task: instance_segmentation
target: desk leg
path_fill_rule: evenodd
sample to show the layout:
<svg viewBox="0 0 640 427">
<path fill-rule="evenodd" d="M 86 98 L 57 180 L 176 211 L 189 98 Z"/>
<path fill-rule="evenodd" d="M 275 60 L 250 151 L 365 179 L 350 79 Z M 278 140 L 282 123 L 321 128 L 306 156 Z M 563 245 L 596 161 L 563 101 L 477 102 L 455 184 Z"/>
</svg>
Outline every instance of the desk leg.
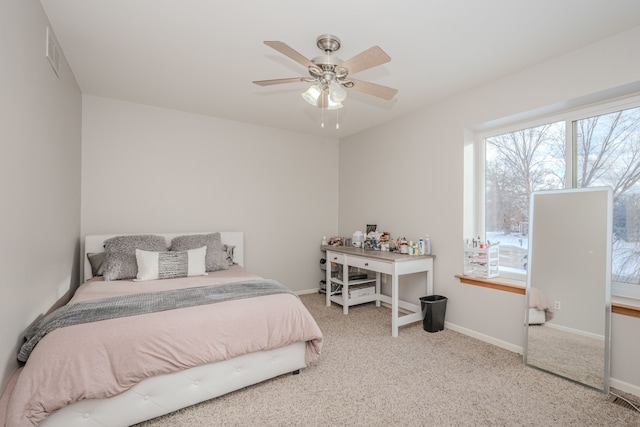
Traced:
<svg viewBox="0 0 640 427">
<path fill-rule="evenodd" d="M 343 278 L 342 276 L 343 284 L 342 290 L 343 310 L 343 314 L 346 315 L 348 314 L 349 305 L 348 304 L 348 296 L 349 278 L 348 280 L 349 272 L 349 268 L 346 262 L 343 265 Z"/>
<path fill-rule="evenodd" d="M 399 300 L 398 293 L 398 275 L 393 273 L 392 278 L 392 297 L 391 295 L 392 303 L 392 337 L 398 337 L 398 298 Z"/>
<path fill-rule="evenodd" d="M 331 262 L 327 260 L 326 267 L 325 283 L 326 306 L 331 306 L 331 301 L 330 299 L 332 287 L 331 276 L 331 272 L 332 268 L 331 266 Z"/>
<path fill-rule="evenodd" d="M 376 273 L 376 285 L 375 291 L 378 296 L 380 295 L 381 291 L 381 273 L 377 272 Z M 381 305 L 381 303 L 379 299 L 377 299 L 376 302 L 376 307 L 380 307 Z"/>
<path fill-rule="evenodd" d="M 431 295 L 434 293 L 433 282 L 433 270 L 431 269 L 426 271 L 427 277 L 427 295 Z"/>
</svg>

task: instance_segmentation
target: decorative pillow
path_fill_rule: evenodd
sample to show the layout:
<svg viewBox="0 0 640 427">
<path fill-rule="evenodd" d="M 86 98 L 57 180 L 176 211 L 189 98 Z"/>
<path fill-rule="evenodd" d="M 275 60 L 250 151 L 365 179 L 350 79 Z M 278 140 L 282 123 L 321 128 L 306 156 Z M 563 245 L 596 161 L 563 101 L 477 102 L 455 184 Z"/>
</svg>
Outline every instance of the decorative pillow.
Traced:
<svg viewBox="0 0 640 427">
<path fill-rule="evenodd" d="M 186 251 L 152 252 L 136 249 L 137 271 L 136 281 L 164 279 L 193 276 L 199 276 L 206 275 L 205 260 L 207 250 L 206 246 L 200 248 Z"/>
<path fill-rule="evenodd" d="M 229 266 L 235 265 L 234 258 L 233 260 L 235 247 L 236 246 L 232 245 L 223 244 L 223 250 L 225 253 L 226 259 Z"/>
<path fill-rule="evenodd" d="M 135 279 L 137 272 L 136 249 L 159 252 L 166 251 L 166 242 L 164 237 L 153 235 L 127 235 L 123 236 L 118 236 L 105 240 L 105 246 L 106 260 L 103 280 L 107 281 L 125 279 Z"/>
<path fill-rule="evenodd" d="M 91 266 L 92 274 L 93 277 L 99 276 L 103 276 L 106 257 L 106 252 L 100 252 L 98 253 L 87 253 L 87 257 Z"/>
<path fill-rule="evenodd" d="M 209 233 L 211 234 L 189 235 L 178 236 L 172 239 L 170 251 L 184 251 L 199 248 L 203 246 L 207 246 L 206 261 L 206 272 L 224 270 L 230 268 L 221 242 L 220 233 Z"/>
</svg>

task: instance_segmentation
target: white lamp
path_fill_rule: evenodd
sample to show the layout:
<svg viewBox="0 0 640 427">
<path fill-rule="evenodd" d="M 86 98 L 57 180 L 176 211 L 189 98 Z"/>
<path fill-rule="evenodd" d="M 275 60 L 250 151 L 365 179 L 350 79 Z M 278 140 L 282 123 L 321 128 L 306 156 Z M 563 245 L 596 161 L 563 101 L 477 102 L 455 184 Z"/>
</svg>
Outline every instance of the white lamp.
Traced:
<svg viewBox="0 0 640 427">
<path fill-rule="evenodd" d="M 330 85 L 329 87 L 330 91 L 329 97 L 330 101 L 337 102 L 335 103 L 340 103 L 346 99 L 347 95 L 347 93 L 341 85 L 335 81 L 333 81 Z"/>
<path fill-rule="evenodd" d="M 302 93 L 302 96 L 305 101 L 314 106 L 319 106 L 328 110 L 333 110 L 343 108 L 343 104 L 339 101 L 332 98 L 332 94 L 331 89 L 329 96 L 325 98 L 327 101 L 327 105 L 319 105 L 318 102 L 322 93 L 322 90 L 320 86 L 315 84 L 308 88 L 308 90 Z M 344 99 L 346 96 L 346 91 L 340 87 L 339 89 L 345 92 L 345 97 L 341 98 Z"/>
<path fill-rule="evenodd" d="M 321 93 L 321 89 L 319 85 L 311 85 L 308 90 L 303 93 L 302 94 L 303 99 L 310 104 L 314 106 L 317 106 L 318 99 Z"/>
</svg>

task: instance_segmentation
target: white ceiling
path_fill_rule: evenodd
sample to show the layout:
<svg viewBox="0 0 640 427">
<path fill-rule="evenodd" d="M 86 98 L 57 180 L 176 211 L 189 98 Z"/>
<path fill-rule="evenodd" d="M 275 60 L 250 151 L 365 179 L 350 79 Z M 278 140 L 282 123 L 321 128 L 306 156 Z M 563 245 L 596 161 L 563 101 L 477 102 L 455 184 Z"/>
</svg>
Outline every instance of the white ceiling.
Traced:
<svg viewBox="0 0 640 427">
<path fill-rule="evenodd" d="M 41 0 L 58 40 L 83 93 L 135 102 L 334 138 L 342 138 L 400 117 L 438 100 L 493 80 L 601 39 L 640 25 L 640 0 L 342 0 L 307 1 L 302 0 Z M 355 74 L 358 79 L 397 88 L 399 92 L 390 102 L 352 90 L 339 113 L 340 129 L 335 129 L 336 111 L 329 112 L 324 130 L 320 128 L 321 110 L 305 103 L 300 95 L 309 84 L 300 83 L 263 87 L 252 84 L 254 80 L 307 76 L 304 67 L 263 44 L 264 39 L 283 41 L 309 59 L 321 54 L 315 44 L 317 36 L 328 33 L 335 34 L 343 41 L 337 57 L 345 60 L 376 44 L 390 55 L 392 62 Z"/>
</svg>

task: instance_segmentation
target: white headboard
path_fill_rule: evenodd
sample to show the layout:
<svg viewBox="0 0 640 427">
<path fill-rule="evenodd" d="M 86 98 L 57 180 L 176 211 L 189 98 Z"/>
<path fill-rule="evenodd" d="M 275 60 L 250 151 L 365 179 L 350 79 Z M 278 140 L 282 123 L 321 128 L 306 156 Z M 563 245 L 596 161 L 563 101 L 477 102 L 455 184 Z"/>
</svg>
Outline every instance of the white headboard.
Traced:
<svg viewBox="0 0 640 427">
<path fill-rule="evenodd" d="M 164 237 L 167 242 L 167 247 L 169 247 L 171 240 L 175 237 L 184 235 L 207 234 L 212 232 L 187 232 L 183 233 L 126 233 L 98 235 L 89 235 L 85 236 L 84 254 L 83 253 L 84 263 L 84 280 L 91 279 L 91 267 L 87 257 L 87 253 L 91 253 L 104 252 L 104 242 L 108 239 L 117 236 L 129 234 L 152 234 Z M 229 231 L 227 232 L 220 232 L 222 244 L 235 246 L 234 253 L 234 262 L 244 267 L 244 233 L 236 231 Z"/>
</svg>

